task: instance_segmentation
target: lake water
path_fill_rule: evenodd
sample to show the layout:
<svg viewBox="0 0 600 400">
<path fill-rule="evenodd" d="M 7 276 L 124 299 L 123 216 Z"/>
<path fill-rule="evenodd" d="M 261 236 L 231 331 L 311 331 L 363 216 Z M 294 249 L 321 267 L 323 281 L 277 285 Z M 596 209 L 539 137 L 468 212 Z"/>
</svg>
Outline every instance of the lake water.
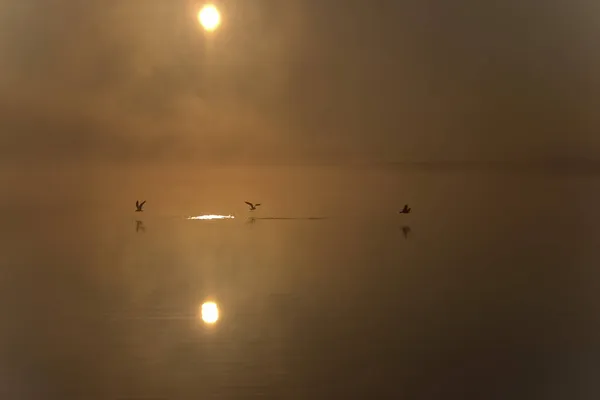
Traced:
<svg viewBox="0 0 600 400">
<path fill-rule="evenodd" d="M 0 254 L 0 396 L 7 399 L 315 399 L 347 398 L 442 399 L 600 399 L 600 255 L 600 176 L 533 172 L 411 170 L 386 168 L 292 167 L 232 167 L 179 175 L 173 170 L 134 172 L 108 179 L 101 170 L 92 175 L 75 172 L 29 172 L 27 184 L 7 175 L 4 182 L 20 189 L 3 202 L 2 248 Z M 217 303 L 221 318 L 211 326 L 200 319 L 200 305 L 209 300 Z M 184 217 L 210 214 L 236 216 L 225 220 L 189 220 Z M 244 200 L 263 203 L 252 222 Z M 144 213 L 133 213 L 136 200 L 148 200 Z M 396 214 L 406 202 L 413 208 L 410 215 Z M 401 228 L 410 227 L 407 238 Z"/>
</svg>

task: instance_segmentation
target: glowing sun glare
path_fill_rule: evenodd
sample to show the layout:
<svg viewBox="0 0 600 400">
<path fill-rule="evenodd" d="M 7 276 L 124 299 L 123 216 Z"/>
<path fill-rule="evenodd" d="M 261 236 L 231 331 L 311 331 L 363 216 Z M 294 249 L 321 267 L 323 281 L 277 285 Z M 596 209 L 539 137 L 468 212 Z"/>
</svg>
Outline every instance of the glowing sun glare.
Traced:
<svg viewBox="0 0 600 400">
<path fill-rule="evenodd" d="M 201 316 L 203 321 L 208 324 L 214 324 L 219 318 L 219 310 L 217 304 L 213 302 L 206 302 L 202 304 L 201 311 Z"/>
<path fill-rule="evenodd" d="M 218 10 L 215 6 L 211 5 L 206 5 L 198 12 L 198 19 L 203 28 L 208 31 L 212 31 L 216 29 L 220 25 L 221 19 L 220 14 Z"/>
</svg>

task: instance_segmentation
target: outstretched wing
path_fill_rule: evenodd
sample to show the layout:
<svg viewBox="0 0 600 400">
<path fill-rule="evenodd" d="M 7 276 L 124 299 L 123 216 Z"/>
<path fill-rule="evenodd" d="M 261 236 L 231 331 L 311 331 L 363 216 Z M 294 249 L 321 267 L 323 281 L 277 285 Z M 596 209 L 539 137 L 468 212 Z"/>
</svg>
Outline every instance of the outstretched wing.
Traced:
<svg viewBox="0 0 600 400">
<path fill-rule="evenodd" d="M 250 205 L 248 206 L 253 207 L 253 204 L 247 201 L 245 201 L 245 204 Z"/>
<path fill-rule="evenodd" d="M 139 207 L 142 208 L 146 202 L 145 200 L 141 203 L 140 203 Z"/>
<path fill-rule="evenodd" d="M 258 203 L 254 206 L 256 207 L 261 206 L 261 205 L 262 204 Z"/>
<path fill-rule="evenodd" d="M 136 208 L 137 208 L 141 207 L 139 205 L 139 201 L 136 200 Z"/>
</svg>

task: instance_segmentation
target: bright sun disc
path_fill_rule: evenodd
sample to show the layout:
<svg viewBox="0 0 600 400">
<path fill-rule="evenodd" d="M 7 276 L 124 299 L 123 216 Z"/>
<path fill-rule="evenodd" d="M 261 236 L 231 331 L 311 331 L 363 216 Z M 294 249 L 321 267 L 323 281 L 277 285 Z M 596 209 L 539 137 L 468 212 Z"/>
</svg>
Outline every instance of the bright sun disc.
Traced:
<svg viewBox="0 0 600 400">
<path fill-rule="evenodd" d="M 208 31 L 212 31 L 216 29 L 220 24 L 221 19 L 220 14 L 216 7 L 212 5 L 206 5 L 198 12 L 198 19 L 203 28 Z"/>
<path fill-rule="evenodd" d="M 202 304 L 201 311 L 201 316 L 203 321 L 208 324 L 214 324 L 219 318 L 219 310 L 217 304 L 213 302 L 206 302 Z"/>
</svg>

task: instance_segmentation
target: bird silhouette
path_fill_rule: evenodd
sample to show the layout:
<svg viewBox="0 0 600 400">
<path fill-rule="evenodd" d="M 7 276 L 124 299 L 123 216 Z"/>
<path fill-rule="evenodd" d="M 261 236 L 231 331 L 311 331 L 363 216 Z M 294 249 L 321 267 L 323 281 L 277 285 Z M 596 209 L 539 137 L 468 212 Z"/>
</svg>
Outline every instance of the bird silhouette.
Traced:
<svg viewBox="0 0 600 400">
<path fill-rule="evenodd" d="M 256 206 L 257 207 L 261 205 L 260 203 L 254 204 L 247 201 L 244 202 L 250 207 L 250 211 L 256 210 Z"/>
<path fill-rule="evenodd" d="M 406 204 L 402 210 L 398 212 L 401 214 L 407 214 L 411 212 L 411 208 L 408 207 L 408 204 Z"/>
<path fill-rule="evenodd" d="M 143 212 L 143 207 L 146 202 L 145 200 L 141 203 L 138 202 L 140 201 L 136 201 L 136 210 L 134 211 L 139 212 Z"/>
</svg>

